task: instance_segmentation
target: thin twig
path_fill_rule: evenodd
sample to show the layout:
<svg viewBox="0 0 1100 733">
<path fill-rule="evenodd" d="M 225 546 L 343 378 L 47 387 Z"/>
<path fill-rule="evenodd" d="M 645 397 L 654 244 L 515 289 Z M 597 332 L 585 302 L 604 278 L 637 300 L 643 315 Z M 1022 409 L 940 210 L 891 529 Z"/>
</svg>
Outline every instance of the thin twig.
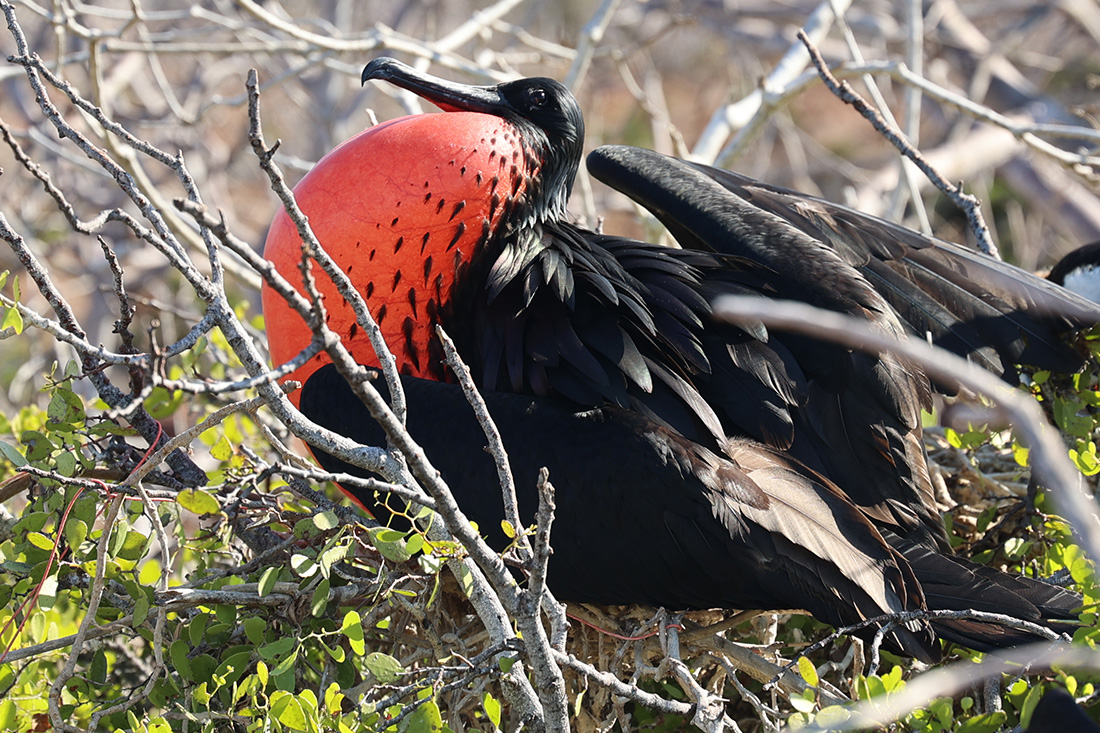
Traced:
<svg viewBox="0 0 1100 733">
<path fill-rule="evenodd" d="M 964 192 L 957 186 L 943 179 L 935 169 L 930 166 L 918 150 L 911 144 L 873 108 L 854 91 L 846 81 L 839 81 L 832 75 L 816 47 L 804 31 L 799 30 L 799 38 L 806 47 L 816 68 L 827 86 L 839 99 L 852 106 L 871 122 L 872 126 L 898 149 L 904 155 L 914 162 L 922 172 L 966 214 L 981 251 L 1000 260 L 999 250 L 993 242 L 980 210 L 980 202 L 974 197 Z"/>
<path fill-rule="evenodd" d="M 92 630 L 104 589 L 106 568 L 108 557 L 108 542 L 124 498 L 120 495 L 111 502 L 105 514 L 100 538 L 94 574 L 84 616 L 71 644 L 72 651 L 50 687 L 48 698 L 48 709 L 50 720 L 55 731 L 80 731 L 76 727 L 68 724 L 60 711 L 61 694 L 67 683 L 74 675 L 77 662 L 88 633 Z"/>
<path fill-rule="evenodd" d="M 522 563 L 527 563 L 532 557 L 531 545 L 526 535 L 519 510 L 512 468 L 499 431 L 482 397 L 475 384 L 468 368 L 459 355 L 452 341 L 441 326 L 437 324 L 436 333 L 443 347 L 446 363 L 457 377 L 465 395 L 488 441 L 489 452 L 494 460 L 503 498 L 504 518 L 513 528 L 518 559 Z"/>
</svg>

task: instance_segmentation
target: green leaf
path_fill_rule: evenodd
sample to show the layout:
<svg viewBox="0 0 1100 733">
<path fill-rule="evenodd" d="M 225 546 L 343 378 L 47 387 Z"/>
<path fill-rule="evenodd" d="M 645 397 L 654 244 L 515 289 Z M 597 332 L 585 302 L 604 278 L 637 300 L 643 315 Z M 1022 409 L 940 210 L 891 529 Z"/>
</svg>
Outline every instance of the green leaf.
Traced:
<svg viewBox="0 0 1100 733">
<path fill-rule="evenodd" d="M 134 528 L 127 532 L 121 545 L 116 552 L 116 556 L 122 559 L 134 561 L 140 559 L 145 553 L 147 547 L 151 539 L 151 535 L 146 535 Z"/>
<path fill-rule="evenodd" d="M 1079 470 L 1086 476 L 1090 476 L 1100 473 L 1100 459 L 1097 455 L 1095 442 L 1091 441 L 1078 440 L 1076 448 L 1069 450 L 1069 456 Z"/>
<path fill-rule="evenodd" d="M 834 705 L 823 708 L 815 717 L 815 722 L 821 729 L 826 730 L 840 729 L 851 717 L 851 713 L 845 708 L 839 705 Z"/>
<path fill-rule="evenodd" d="M 147 723 L 146 728 L 147 733 L 172 733 L 171 725 L 162 717 L 157 717 L 152 719 Z"/>
<path fill-rule="evenodd" d="M 92 492 L 87 492 L 78 499 L 74 505 L 70 513 L 70 519 L 78 519 L 84 522 L 88 526 L 94 525 L 96 519 L 98 510 L 98 503 L 95 496 Z"/>
<path fill-rule="evenodd" d="M 182 391 L 170 392 L 163 387 L 157 386 L 145 401 L 144 405 L 146 409 L 154 419 L 163 419 L 171 416 L 182 402 L 184 395 Z"/>
<path fill-rule="evenodd" d="M 48 520 L 52 518 L 50 514 L 46 512 L 31 512 L 26 514 L 13 526 L 12 531 L 17 534 L 42 530 Z M 13 569 L 12 572 L 20 572 Z"/>
<path fill-rule="evenodd" d="M 90 680 L 98 684 L 102 684 L 106 682 L 108 670 L 108 664 L 106 655 L 102 648 L 96 651 L 93 655 L 91 664 L 88 671 L 88 676 Z"/>
<path fill-rule="evenodd" d="M 1020 723 L 1026 728 L 1030 725 L 1031 717 L 1045 690 L 1043 686 L 1039 685 L 1032 685 L 1028 690 L 1026 696 L 1020 709 Z"/>
<path fill-rule="evenodd" d="M 330 581 L 324 578 L 318 585 L 313 594 L 310 608 L 311 614 L 315 617 L 321 617 L 324 613 L 328 604 L 328 600 L 330 589 Z"/>
<path fill-rule="evenodd" d="M 804 713 L 809 713 L 813 711 L 816 705 L 815 693 L 811 690 L 806 690 L 800 695 L 792 695 L 789 700 L 792 706 L 796 711 Z"/>
<path fill-rule="evenodd" d="M 16 730 L 16 718 L 17 710 L 14 702 L 10 699 L 0 700 L 0 730 Z"/>
<path fill-rule="evenodd" d="M 233 454 L 233 449 L 228 439 L 223 435 L 210 450 L 212 456 L 219 461 L 227 461 Z"/>
<path fill-rule="evenodd" d="M 397 563 L 402 563 L 408 561 L 412 556 L 404 542 L 389 542 L 375 541 L 376 547 L 382 556 L 391 561 Z"/>
<path fill-rule="evenodd" d="M 340 691 L 340 686 L 336 682 L 332 682 L 325 691 L 324 698 L 325 711 L 330 715 L 335 715 L 341 712 L 342 706 L 342 702 L 345 697 Z"/>
<path fill-rule="evenodd" d="M 943 697 L 932 700 L 928 705 L 927 708 L 945 727 L 949 727 L 953 719 L 953 702 L 952 698 Z"/>
<path fill-rule="evenodd" d="M 0 454 L 7 460 L 17 467 L 25 466 L 28 462 L 25 456 L 15 447 L 4 441 L 0 441 Z"/>
<path fill-rule="evenodd" d="M 220 504 L 214 496 L 205 490 L 199 489 L 183 489 L 177 496 L 177 501 L 181 507 L 199 516 L 210 514 L 215 514 L 220 511 Z"/>
<path fill-rule="evenodd" d="M 0 330 L 5 330 L 11 327 L 17 335 L 23 333 L 24 324 L 23 319 L 17 308 L 12 307 L 7 310 L 2 323 L 0 323 Z"/>
<path fill-rule="evenodd" d="M 252 644 L 258 647 L 262 645 L 265 640 L 264 632 L 267 630 L 267 621 L 263 618 L 258 616 L 255 616 L 244 619 L 243 625 L 246 636 Z"/>
<path fill-rule="evenodd" d="M 78 549 L 87 537 L 88 531 L 88 525 L 83 521 L 70 516 L 65 525 L 64 534 L 67 542 L 71 548 Z"/>
<path fill-rule="evenodd" d="M 40 532 L 31 532 L 26 535 L 27 540 L 34 546 L 42 550 L 51 551 L 54 545 L 54 541 Z"/>
<path fill-rule="evenodd" d="M 285 694 L 274 701 L 271 708 L 271 715 L 283 725 L 293 730 L 303 731 L 308 730 L 306 716 L 301 704 L 295 696 L 290 694 Z"/>
<path fill-rule="evenodd" d="M 224 657 L 215 674 L 225 678 L 226 682 L 230 684 L 237 681 L 243 676 L 251 661 L 252 653 L 250 649 L 243 649 L 239 648 Z"/>
<path fill-rule="evenodd" d="M 817 687 L 819 684 L 819 678 L 816 669 L 811 661 L 807 657 L 803 656 L 798 659 L 798 664 L 799 672 L 806 683 L 812 687 Z"/>
<path fill-rule="evenodd" d="M 1080 438 L 1086 438 L 1091 433 L 1093 422 L 1091 416 L 1082 413 L 1086 408 L 1085 404 L 1079 398 L 1075 397 L 1070 399 L 1056 399 L 1053 404 L 1053 412 L 1056 423 L 1063 431 Z"/>
<path fill-rule="evenodd" d="M 313 516 L 314 525 L 321 531 L 326 531 L 334 528 L 339 525 L 339 520 L 336 514 L 331 511 L 325 511 Z"/>
<path fill-rule="evenodd" d="M 325 550 L 318 559 L 318 563 L 323 576 L 327 579 L 330 575 L 332 566 L 342 561 L 348 555 L 350 548 L 346 545 L 339 545 Z"/>
<path fill-rule="evenodd" d="M 367 668 L 377 679 L 381 684 L 390 684 L 397 681 L 405 671 L 398 660 L 391 656 L 380 652 L 372 652 L 364 658 L 364 663 Z"/>
<path fill-rule="evenodd" d="M 39 585 L 38 592 L 37 605 L 39 609 L 44 611 L 52 608 L 56 599 L 58 584 L 58 575 L 51 575 L 44 578 Z"/>
<path fill-rule="evenodd" d="M 70 425 L 82 425 L 86 421 L 86 416 L 83 403 L 80 397 L 67 388 L 58 387 L 54 391 L 47 409 L 48 420 L 52 423 Z"/>
<path fill-rule="evenodd" d="M 78 461 L 76 455 L 70 451 L 59 453 L 56 459 L 56 469 L 62 476 L 71 477 L 75 475 Z"/>
<path fill-rule="evenodd" d="M 372 538 L 377 542 L 390 543 L 399 542 L 405 537 L 404 533 L 398 531 L 390 528 L 383 527 L 371 529 Z"/>
<path fill-rule="evenodd" d="M 266 569 L 262 575 L 258 584 L 258 594 L 261 598 L 267 596 L 272 590 L 279 577 L 281 568 L 275 566 Z"/>
<path fill-rule="evenodd" d="M 209 654 L 201 654 L 191 658 L 191 665 L 192 677 L 196 682 L 203 681 L 212 680 L 213 675 L 218 666 L 218 662 L 214 657 Z"/>
<path fill-rule="evenodd" d="M 313 558 L 309 556 L 299 553 L 295 553 L 291 559 L 291 569 L 302 578 L 308 578 L 315 574 L 319 568 Z"/>
<path fill-rule="evenodd" d="M 441 712 L 434 700 L 428 700 L 419 706 L 408 718 L 407 733 L 436 733 L 444 730 Z"/>
<path fill-rule="evenodd" d="M 489 692 L 485 692 L 482 700 L 482 704 L 486 714 L 489 719 L 496 728 L 500 728 L 502 707 L 500 701 L 496 700 Z"/>
<path fill-rule="evenodd" d="M 504 674 L 508 674 L 515 663 L 517 661 L 515 657 L 502 656 L 498 658 L 498 665 Z"/>
<path fill-rule="evenodd" d="M 135 628 L 141 625 L 146 619 L 151 606 L 149 598 L 142 594 L 135 601 L 133 609 L 133 625 Z"/>
<path fill-rule="evenodd" d="M 343 662 L 346 657 L 343 647 L 338 645 L 330 648 L 325 642 L 320 642 L 326 651 L 338 664 Z"/>
<path fill-rule="evenodd" d="M 996 712 L 975 716 L 962 723 L 959 727 L 955 729 L 955 733 L 994 733 L 1001 728 L 1007 718 L 1006 712 L 1002 711 L 996 711 Z"/>
<path fill-rule="evenodd" d="M 109 558 L 114 559 L 117 554 L 123 547 L 130 532 L 129 523 L 124 520 L 119 520 L 116 524 L 109 540 L 107 549 Z"/>
<path fill-rule="evenodd" d="M 170 646 L 169 655 L 173 665 L 178 673 L 186 679 L 192 679 L 191 674 L 191 666 L 188 654 L 190 650 L 187 643 L 183 639 L 178 639 Z"/>
<path fill-rule="evenodd" d="M 348 639 L 351 647 L 354 653 L 361 656 L 365 653 L 365 649 L 364 634 L 360 616 L 358 612 L 353 610 L 348 612 L 345 616 L 342 623 L 341 631 Z"/>
<path fill-rule="evenodd" d="M 1017 537 L 1009 537 L 1004 544 L 1004 552 L 1011 558 L 1017 557 L 1023 554 L 1023 553 L 1030 544 L 1021 538 Z"/>
<path fill-rule="evenodd" d="M 188 627 L 188 638 L 193 647 L 197 647 L 202 641 L 208 624 L 211 619 L 210 615 L 206 613 L 198 613 L 191 621 Z"/>
<path fill-rule="evenodd" d="M 34 430 L 23 431 L 19 439 L 27 449 L 26 454 L 27 461 L 39 461 L 49 456 L 53 449 L 53 444 L 45 434 L 40 431 Z"/>
<path fill-rule="evenodd" d="M 1018 442 L 1014 442 L 1012 446 L 1013 456 L 1016 463 L 1023 467 L 1027 467 L 1029 464 L 1030 449 Z"/>
<path fill-rule="evenodd" d="M 319 532 L 312 516 L 310 516 L 296 522 L 293 528 L 293 533 L 296 538 L 306 538 L 314 536 Z"/>
<path fill-rule="evenodd" d="M 295 648 L 291 654 L 290 654 L 284 659 L 272 670 L 271 674 L 276 677 L 286 673 L 292 670 L 297 660 L 299 649 Z"/>
<path fill-rule="evenodd" d="M 261 647 L 258 650 L 259 655 L 266 660 L 273 660 L 286 654 L 292 650 L 297 643 L 297 639 L 292 636 L 290 637 L 284 637 Z"/>
<path fill-rule="evenodd" d="M 998 508 L 996 505 L 992 505 L 982 510 L 976 521 L 976 528 L 978 533 L 983 533 L 988 529 L 992 522 L 996 517 L 998 512 Z"/>
</svg>

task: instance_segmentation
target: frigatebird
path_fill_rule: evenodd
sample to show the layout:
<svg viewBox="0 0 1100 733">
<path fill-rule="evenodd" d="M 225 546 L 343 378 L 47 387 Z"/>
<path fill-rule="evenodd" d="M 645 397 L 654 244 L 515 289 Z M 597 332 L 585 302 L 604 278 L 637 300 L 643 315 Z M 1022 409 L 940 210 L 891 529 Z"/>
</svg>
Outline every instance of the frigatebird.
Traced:
<svg viewBox="0 0 1100 733">
<path fill-rule="evenodd" d="M 989 271 L 1009 273 L 971 286 L 949 247 L 914 234 L 897 242 L 846 236 L 857 221 L 812 199 L 799 199 L 783 217 L 785 191 L 631 147 L 596 150 L 588 166 L 655 211 L 683 246 L 676 249 L 590 231 L 570 222 L 565 208 L 583 147 L 583 119 L 574 96 L 554 80 L 536 77 L 483 88 L 441 81 L 390 59 L 375 59 L 362 79 L 384 79 L 419 94 L 447 112 L 395 120 L 367 131 L 327 156 L 295 189 L 323 245 L 362 291 L 405 375 L 410 429 L 447 479 L 460 502 L 484 529 L 497 526 L 501 511 L 476 424 L 442 364 L 434 325 L 443 325 L 484 390 L 513 461 L 527 522 L 533 510 L 533 471 L 547 465 L 559 494 L 549 583 L 561 599 L 607 603 L 646 603 L 678 609 L 803 607 L 830 624 L 848 624 L 885 613 L 926 608 L 985 608 L 1032 620 L 1069 616 L 1077 597 L 1052 586 L 1007 575 L 952 557 L 930 487 L 921 442 L 920 409 L 930 403 L 931 387 L 918 367 L 890 355 L 867 356 L 812 339 L 714 321 L 709 301 L 727 293 L 798 299 L 857 316 L 900 338 L 911 328 L 876 286 L 907 294 L 933 335 L 1005 369 L 1020 360 L 1074 368 L 1078 358 L 1057 338 L 1100 310 L 997 262 Z M 315 362 L 302 371 L 301 409 L 307 416 L 351 438 L 377 444 L 382 435 L 333 369 Z M 308 329 L 268 290 L 263 300 L 274 360 L 293 357 L 309 338 Z M 1019 642 L 1028 635 L 980 622 L 944 621 L 934 632 L 978 649 Z M 285 216 L 276 217 L 264 253 L 293 281 L 300 258 L 299 243 Z M 888 634 L 893 648 L 926 660 L 937 656 L 933 630 L 915 621 Z M 375 363 L 348 310 L 328 289 L 329 322 L 364 363 Z M 934 273 L 970 295 L 940 297 L 919 268 L 928 249 Z M 1025 286 L 1023 294 L 981 291 L 1008 281 Z M 354 471 L 320 450 L 314 453 L 325 468 Z"/>
<path fill-rule="evenodd" d="M 1100 242 L 1093 242 L 1074 249 L 1061 258 L 1051 269 L 1047 276 L 1048 280 L 1062 286 L 1095 302 L 1100 302 Z"/>
</svg>

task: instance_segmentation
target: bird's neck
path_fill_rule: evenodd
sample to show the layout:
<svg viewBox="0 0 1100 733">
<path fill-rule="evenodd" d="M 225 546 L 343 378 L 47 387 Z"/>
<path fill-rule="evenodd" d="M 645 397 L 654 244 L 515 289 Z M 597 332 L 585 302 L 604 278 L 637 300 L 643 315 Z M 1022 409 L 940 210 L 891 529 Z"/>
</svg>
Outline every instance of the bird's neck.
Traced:
<svg viewBox="0 0 1100 733">
<path fill-rule="evenodd" d="M 405 232 L 401 248 L 381 248 L 369 264 L 372 275 L 367 301 L 403 373 L 435 379 L 447 379 L 435 325 L 442 325 L 457 340 L 462 340 L 457 332 L 469 328 L 467 308 L 503 287 L 541 250 L 545 231 L 564 218 L 573 174 L 567 167 L 541 165 L 547 152 L 518 142 L 524 138 L 511 129 L 481 142 L 495 147 L 484 159 L 489 165 L 476 169 L 453 166 L 463 180 L 438 188 L 446 192 L 418 202 L 420 208 L 438 208 L 438 216 L 431 217 L 430 232 Z M 390 235 L 395 240 L 403 233 L 395 231 Z M 460 213 L 452 213 L 461 201 Z"/>
</svg>

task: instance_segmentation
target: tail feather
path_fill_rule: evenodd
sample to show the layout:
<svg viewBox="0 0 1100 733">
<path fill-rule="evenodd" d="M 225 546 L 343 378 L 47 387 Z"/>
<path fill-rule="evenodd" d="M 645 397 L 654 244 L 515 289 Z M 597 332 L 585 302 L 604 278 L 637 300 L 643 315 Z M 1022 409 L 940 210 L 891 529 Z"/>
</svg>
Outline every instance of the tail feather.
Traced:
<svg viewBox="0 0 1100 733">
<path fill-rule="evenodd" d="M 1059 631 L 1067 630 L 1067 624 L 1058 622 L 1076 619 L 1075 611 L 1082 603 L 1081 597 L 1065 589 L 1039 580 L 1005 572 L 958 557 L 942 554 L 888 532 L 882 532 L 888 543 L 902 554 L 911 566 L 924 591 L 927 607 L 931 610 L 968 610 L 998 614 Z M 1044 640 L 1041 636 L 1025 630 L 977 619 L 938 619 L 932 622 L 938 635 L 944 639 L 981 651 L 989 651 Z"/>
</svg>

